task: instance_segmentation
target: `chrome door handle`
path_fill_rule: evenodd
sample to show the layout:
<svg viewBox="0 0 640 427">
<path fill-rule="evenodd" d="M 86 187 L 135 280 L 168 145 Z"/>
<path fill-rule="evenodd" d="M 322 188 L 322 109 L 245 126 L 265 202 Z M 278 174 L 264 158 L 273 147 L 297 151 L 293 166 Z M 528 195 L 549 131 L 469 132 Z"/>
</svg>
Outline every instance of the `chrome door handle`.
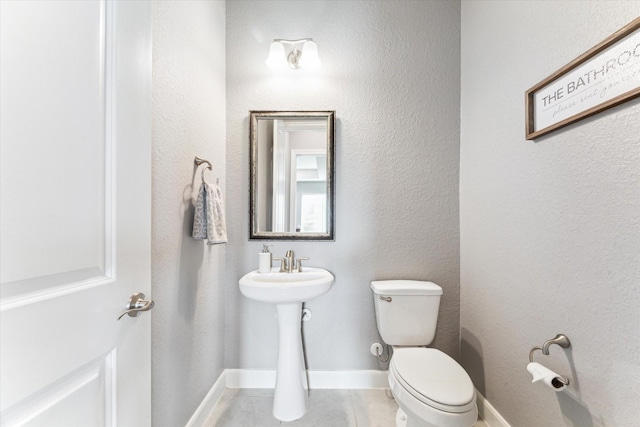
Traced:
<svg viewBox="0 0 640 427">
<path fill-rule="evenodd" d="M 126 313 L 131 317 L 137 317 L 138 313 L 143 311 L 147 311 L 153 308 L 156 303 L 152 300 L 145 300 L 145 295 L 142 293 L 134 293 L 130 298 L 127 308 L 118 318 L 119 321 Z"/>
</svg>

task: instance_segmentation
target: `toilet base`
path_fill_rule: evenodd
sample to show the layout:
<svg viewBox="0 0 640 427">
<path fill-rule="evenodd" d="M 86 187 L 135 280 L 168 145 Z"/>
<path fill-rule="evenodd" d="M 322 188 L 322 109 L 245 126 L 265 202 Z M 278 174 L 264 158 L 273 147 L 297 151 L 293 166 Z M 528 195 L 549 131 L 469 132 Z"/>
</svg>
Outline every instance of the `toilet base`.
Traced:
<svg viewBox="0 0 640 427">
<path fill-rule="evenodd" d="M 395 427 L 422 427 L 423 425 L 429 427 L 433 425 L 428 423 L 424 424 L 420 424 L 419 420 L 417 426 L 414 421 L 414 423 L 410 425 L 409 424 L 408 416 L 406 414 L 402 409 L 403 408 L 398 408 L 395 419 Z"/>
<path fill-rule="evenodd" d="M 401 409 L 403 408 L 399 408 L 396 414 L 395 423 L 395 427 L 433 427 L 433 425 L 426 422 L 422 420 L 410 420 L 406 413 Z"/>
<path fill-rule="evenodd" d="M 398 427 L 407 427 L 407 417 L 403 410 L 399 407 L 395 418 L 395 426 Z"/>
</svg>

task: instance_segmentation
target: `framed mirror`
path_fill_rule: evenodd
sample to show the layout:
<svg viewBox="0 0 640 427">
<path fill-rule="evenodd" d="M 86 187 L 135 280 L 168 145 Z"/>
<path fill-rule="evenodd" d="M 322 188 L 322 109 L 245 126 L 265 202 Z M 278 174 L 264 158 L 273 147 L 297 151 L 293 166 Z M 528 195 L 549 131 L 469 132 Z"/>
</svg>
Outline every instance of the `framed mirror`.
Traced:
<svg viewBox="0 0 640 427">
<path fill-rule="evenodd" d="M 334 111 L 250 111 L 250 239 L 311 240 L 334 240 Z"/>
</svg>

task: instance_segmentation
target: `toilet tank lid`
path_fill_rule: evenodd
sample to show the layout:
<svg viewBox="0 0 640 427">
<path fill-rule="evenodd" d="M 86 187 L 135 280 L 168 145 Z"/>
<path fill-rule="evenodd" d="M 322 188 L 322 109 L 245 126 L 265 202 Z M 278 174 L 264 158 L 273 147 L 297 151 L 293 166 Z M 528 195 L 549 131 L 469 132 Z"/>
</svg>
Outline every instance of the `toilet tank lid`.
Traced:
<svg viewBox="0 0 640 427">
<path fill-rule="evenodd" d="M 441 287 L 432 282 L 427 281 L 409 280 L 384 280 L 380 281 L 371 281 L 371 287 L 375 294 L 386 295 L 442 295 L 443 292 Z"/>
</svg>

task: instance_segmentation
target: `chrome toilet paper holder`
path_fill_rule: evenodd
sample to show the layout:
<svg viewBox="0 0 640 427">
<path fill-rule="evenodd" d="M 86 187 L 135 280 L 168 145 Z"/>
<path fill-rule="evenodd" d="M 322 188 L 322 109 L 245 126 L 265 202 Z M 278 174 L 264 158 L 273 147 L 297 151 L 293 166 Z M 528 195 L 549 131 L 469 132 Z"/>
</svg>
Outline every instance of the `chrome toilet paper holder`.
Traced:
<svg viewBox="0 0 640 427">
<path fill-rule="evenodd" d="M 536 346 L 531 349 L 529 353 L 529 362 L 532 363 L 535 351 L 540 350 L 543 355 L 549 355 L 549 347 L 552 345 L 557 345 L 563 348 L 568 348 L 571 344 L 569 339 L 566 335 L 562 334 L 557 334 L 555 337 L 544 342 L 543 346 Z M 569 385 L 569 379 L 560 375 L 559 380 L 565 385 Z"/>
</svg>

